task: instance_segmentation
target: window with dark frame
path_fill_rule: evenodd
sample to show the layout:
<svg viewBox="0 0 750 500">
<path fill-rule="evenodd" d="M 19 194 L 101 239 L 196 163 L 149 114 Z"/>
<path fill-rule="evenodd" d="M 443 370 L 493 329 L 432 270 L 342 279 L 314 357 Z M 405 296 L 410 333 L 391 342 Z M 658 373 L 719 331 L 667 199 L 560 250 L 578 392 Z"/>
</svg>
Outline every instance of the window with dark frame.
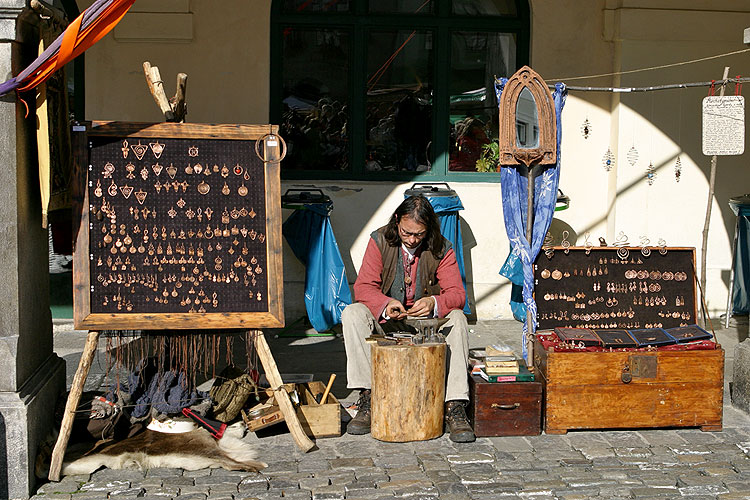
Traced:
<svg viewBox="0 0 750 500">
<path fill-rule="evenodd" d="M 529 8 L 526 0 L 275 0 L 272 5 L 270 122 L 278 123 L 289 150 L 282 164 L 283 178 L 328 178 L 362 180 L 464 180 L 471 181 L 496 180 L 498 173 L 478 173 L 476 164 L 486 146 L 498 136 L 498 108 L 493 85 L 495 77 L 509 77 L 529 60 Z"/>
</svg>

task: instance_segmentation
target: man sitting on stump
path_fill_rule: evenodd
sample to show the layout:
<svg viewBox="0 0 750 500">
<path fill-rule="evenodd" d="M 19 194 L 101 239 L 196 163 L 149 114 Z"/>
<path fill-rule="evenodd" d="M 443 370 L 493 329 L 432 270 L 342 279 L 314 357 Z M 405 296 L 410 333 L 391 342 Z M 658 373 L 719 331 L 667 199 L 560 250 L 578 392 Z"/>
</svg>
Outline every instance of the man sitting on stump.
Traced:
<svg viewBox="0 0 750 500">
<path fill-rule="evenodd" d="M 445 395 L 445 421 L 452 441 L 459 442 L 470 442 L 476 439 L 466 416 L 465 406 L 469 399 L 468 376 L 468 324 L 462 310 L 466 296 L 455 254 L 450 242 L 441 235 L 439 220 L 428 200 L 421 195 L 408 197 L 395 211 L 387 224 L 372 233 L 354 287 L 355 303 L 346 307 L 341 315 L 347 359 L 348 388 L 361 390 L 357 414 L 348 425 L 347 432 L 351 434 L 365 434 L 370 432 L 371 420 L 370 398 L 371 380 L 371 349 L 365 340 L 372 332 L 385 333 L 404 329 L 399 322 L 409 316 L 449 318 L 439 331 L 446 336 L 447 350 L 447 379 Z"/>
</svg>

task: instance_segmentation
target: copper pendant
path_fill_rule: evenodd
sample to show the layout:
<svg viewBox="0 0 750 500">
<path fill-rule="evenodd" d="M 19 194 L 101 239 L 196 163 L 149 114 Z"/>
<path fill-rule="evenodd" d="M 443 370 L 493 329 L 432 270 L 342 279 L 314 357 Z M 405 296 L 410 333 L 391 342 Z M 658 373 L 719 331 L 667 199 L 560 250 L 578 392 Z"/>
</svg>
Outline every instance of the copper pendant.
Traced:
<svg viewBox="0 0 750 500">
<path fill-rule="evenodd" d="M 404 278 L 404 282 L 406 285 L 410 285 L 412 281 L 411 277 L 407 275 Z"/>
</svg>

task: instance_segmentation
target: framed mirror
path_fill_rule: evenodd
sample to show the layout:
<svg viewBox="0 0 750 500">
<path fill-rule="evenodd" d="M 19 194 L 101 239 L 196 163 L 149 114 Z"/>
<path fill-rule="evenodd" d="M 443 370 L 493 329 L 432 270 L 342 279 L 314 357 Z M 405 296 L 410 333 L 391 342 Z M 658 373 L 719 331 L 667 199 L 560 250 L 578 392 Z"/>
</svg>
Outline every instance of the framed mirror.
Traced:
<svg viewBox="0 0 750 500">
<path fill-rule="evenodd" d="M 499 149 L 501 165 L 511 165 L 554 164 L 556 160 L 556 124 L 553 97 L 544 80 L 528 66 L 524 66 L 509 79 L 504 88 L 499 105 Z"/>
</svg>

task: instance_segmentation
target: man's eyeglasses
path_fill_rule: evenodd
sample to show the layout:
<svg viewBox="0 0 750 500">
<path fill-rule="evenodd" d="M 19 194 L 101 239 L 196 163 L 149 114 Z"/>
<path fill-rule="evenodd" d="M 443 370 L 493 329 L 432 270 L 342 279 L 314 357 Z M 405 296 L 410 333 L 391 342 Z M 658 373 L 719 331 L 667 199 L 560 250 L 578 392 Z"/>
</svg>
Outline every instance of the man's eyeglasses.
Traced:
<svg viewBox="0 0 750 500">
<path fill-rule="evenodd" d="M 403 230 L 401 226 L 399 224 L 398 228 L 401 235 L 401 236 L 406 237 L 414 237 L 419 239 L 424 238 L 427 232 L 427 230 L 419 231 L 421 232 L 410 232 Z"/>
</svg>

